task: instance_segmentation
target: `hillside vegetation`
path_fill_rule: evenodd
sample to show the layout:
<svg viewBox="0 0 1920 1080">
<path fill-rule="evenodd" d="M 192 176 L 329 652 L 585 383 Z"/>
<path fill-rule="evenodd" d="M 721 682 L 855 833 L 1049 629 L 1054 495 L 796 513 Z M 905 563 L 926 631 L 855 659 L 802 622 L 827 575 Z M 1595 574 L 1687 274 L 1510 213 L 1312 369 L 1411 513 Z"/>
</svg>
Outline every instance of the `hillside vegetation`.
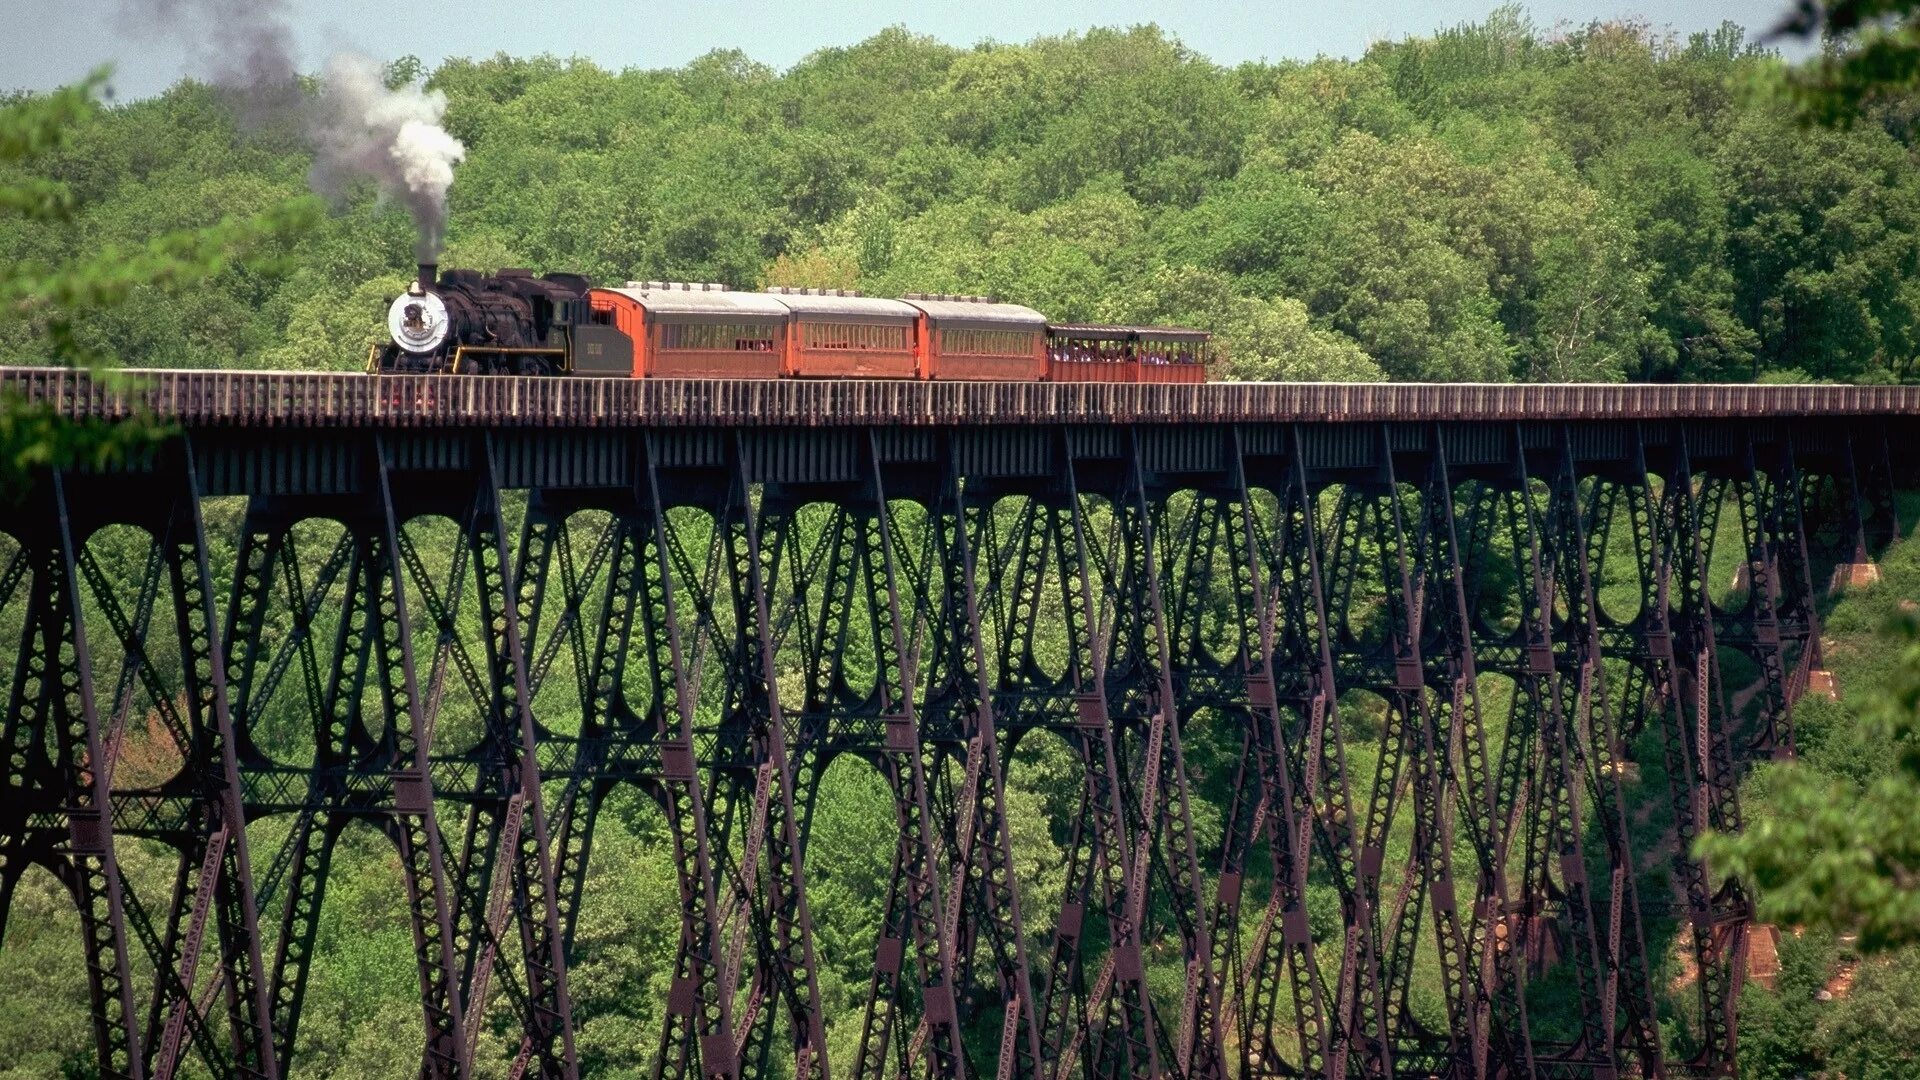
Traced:
<svg viewBox="0 0 1920 1080">
<path fill-rule="evenodd" d="M 455 177 L 446 263 L 581 270 L 603 280 L 653 278 L 1001 294 L 1063 319 L 1178 321 L 1218 331 L 1236 378 L 1492 380 L 1881 380 L 1909 376 L 1920 341 L 1920 172 L 1912 167 L 1917 103 L 1897 97 L 1845 132 L 1806 127 L 1777 88 L 1783 64 L 1731 28 L 1678 40 L 1620 23 L 1546 34 L 1509 8 L 1478 24 L 1372 48 L 1362 59 L 1219 67 L 1151 27 L 962 49 L 896 29 L 777 71 L 728 50 L 671 70 L 611 70 L 552 57 L 451 60 L 430 73 L 410 58 L 389 69 L 393 82 L 421 78 L 450 97 L 447 126 L 470 150 Z M 412 260 L 405 215 L 364 191 L 298 244 L 287 272 L 232 271 L 187 297 L 132 304 L 84 329 L 90 343 L 132 365 L 340 369 L 358 366 Z M 0 221 L 0 247 L 17 259 L 57 262 L 81 251 L 262 209 L 303 190 L 310 163 L 294 131 L 240 131 L 217 91 L 185 81 L 160 97 L 105 109 L 40 171 L 70 185 L 81 211 L 72 225 Z M 34 361 L 30 327 L 0 322 L 0 360 Z"/>
</svg>

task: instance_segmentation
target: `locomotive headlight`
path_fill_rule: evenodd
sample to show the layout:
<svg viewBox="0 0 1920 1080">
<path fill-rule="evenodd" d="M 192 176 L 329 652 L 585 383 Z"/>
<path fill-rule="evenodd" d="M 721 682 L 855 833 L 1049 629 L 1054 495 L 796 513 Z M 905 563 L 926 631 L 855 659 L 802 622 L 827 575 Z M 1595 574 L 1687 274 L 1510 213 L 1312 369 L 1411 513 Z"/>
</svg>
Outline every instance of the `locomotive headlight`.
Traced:
<svg viewBox="0 0 1920 1080">
<path fill-rule="evenodd" d="M 409 291 L 394 300 L 389 309 L 388 326 L 392 339 L 402 350 L 412 353 L 429 353 L 439 348 L 447 339 L 449 328 L 448 315 L 443 301 L 434 293 Z"/>
</svg>

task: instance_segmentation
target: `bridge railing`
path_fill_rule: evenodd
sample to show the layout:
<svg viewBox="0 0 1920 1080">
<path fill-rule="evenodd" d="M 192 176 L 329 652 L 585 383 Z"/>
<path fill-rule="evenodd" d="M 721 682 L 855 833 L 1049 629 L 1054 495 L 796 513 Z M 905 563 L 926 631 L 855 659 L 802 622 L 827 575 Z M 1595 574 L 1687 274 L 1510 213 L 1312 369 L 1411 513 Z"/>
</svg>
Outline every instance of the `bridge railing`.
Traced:
<svg viewBox="0 0 1920 1080">
<path fill-rule="evenodd" d="M 79 418 L 120 419 L 141 411 L 191 425 L 291 426 L 509 426 L 566 427 L 709 425 L 818 426 L 848 424 L 941 425 L 992 423 L 1198 423 L 1232 421 L 1651 419 L 1772 416 L 1920 414 L 1920 387 L 1594 384 L 1224 383 L 1197 385 L 918 382 L 902 380 L 646 380 L 449 376 L 373 376 L 345 373 L 156 370 L 131 371 L 111 386 L 82 371 L 58 368 L 0 368 L 0 389 Z"/>
</svg>

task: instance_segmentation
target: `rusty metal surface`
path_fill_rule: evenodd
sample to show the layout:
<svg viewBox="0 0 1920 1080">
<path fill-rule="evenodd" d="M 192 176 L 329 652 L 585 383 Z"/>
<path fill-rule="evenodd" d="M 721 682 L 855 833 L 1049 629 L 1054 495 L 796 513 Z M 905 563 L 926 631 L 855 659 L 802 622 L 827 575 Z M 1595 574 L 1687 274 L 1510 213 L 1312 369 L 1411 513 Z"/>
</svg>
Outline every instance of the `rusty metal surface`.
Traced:
<svg viewBox="0 0 1920 1080">
<path fill-rule="evenodd" d="M 0 368 L 0 392 L 21 396 L 76 418 L 117 419 L 136 410 L 199 427 L 579 427 L 949 425 L 1084 423 L 1197 423 L 1277 421 L 1602 420 L 1781 416 L 1920 415 L 1920 387 L 1866 386 L 1216 383 L 1203 385 L 988 383 L 890 381 L 598 380 L 545 378 L 210 371 L 133 371 L 129 390 L 115 393 L 81 372 L 54 368 Z"/>
</svg>

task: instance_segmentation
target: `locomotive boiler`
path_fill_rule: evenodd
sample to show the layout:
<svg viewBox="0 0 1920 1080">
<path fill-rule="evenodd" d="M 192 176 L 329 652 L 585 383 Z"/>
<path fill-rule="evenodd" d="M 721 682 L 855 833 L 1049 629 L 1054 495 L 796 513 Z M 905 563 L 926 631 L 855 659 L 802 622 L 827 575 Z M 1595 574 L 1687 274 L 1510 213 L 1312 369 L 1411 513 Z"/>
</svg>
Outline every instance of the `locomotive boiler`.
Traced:
<svg viewBox="0 0 1920 1080">
<path fill-rule="evenodd" d="M 1165 327 L 1051 323 L 1036 310 L 990 297 L 911 293 L 898 300 L 862 296 L 854 291 L 773 287 L 757 293 L 710 283 L 630 281 L 619 287 L 595 287 L 582 275 L 503 269 L 490 274 L 422 265 L 418 277 L 388 308 L 389 342 L 372 350 L 368 370 L 377 373 L 754 379 L 803 378 L 868 378 L 967 381 L 1194 383 L 1205 381 L 1210 339 L 1204 331 Z"/>
<path fill-rule="evenodd" d="M 537 277 L 525 269 L 501 269 L 492 274 L 454 268 L 442 274 L 430 263 L 420 265 L 417 278 L 388 307 L 389 342 L 370 358 L 370 369 L 381 372 L 544 375 L 579 374 L 630 375 L 632 363 L 630 339 L 613 328 L 591 322 L 588 295 L 592 284 L 580 274 L 552 273 Z"/>
</svg>

